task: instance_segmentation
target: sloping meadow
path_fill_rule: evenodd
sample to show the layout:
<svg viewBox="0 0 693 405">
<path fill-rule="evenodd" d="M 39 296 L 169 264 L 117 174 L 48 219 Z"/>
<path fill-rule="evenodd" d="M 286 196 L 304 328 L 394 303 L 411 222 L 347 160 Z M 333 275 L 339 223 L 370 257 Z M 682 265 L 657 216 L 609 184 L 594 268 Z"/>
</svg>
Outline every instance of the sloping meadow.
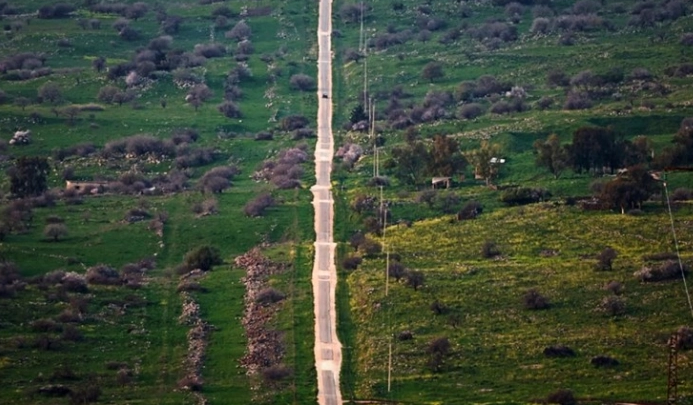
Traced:
<svg viewBox="0 0 693 405">
<path fill-rule="evenodd" d="M 366 258 L 360 268 L 348 276 L 357 353 L 356 394 L 363 397 L 377 396 L 412 402 L 478 403 L 520 403 L 542 400 L 560 388 L 573 390 L 575 397 L 636 402 L 661 400 L 666 396 L 667 338 L 681 326 L 690 324 L 690 313 L 681 279 L 659 283 L 644 283 L 633 274 L 644 266 L 654 266 L 653 253 L 673 252 L 674 246 L 667 212 L 660 207 L 639 217 L 582 211 L 576 208 L 548 203 L 495 211 L 464 222 L 445 217 L 417 222 L 410 227 L 389 227 L 383 241 L 390 252 L 390 263 L 399 262 L 410 271 L 421 271 L 425 282 L 414 290 L 405 276 L 399 280 L 389 277 L 389 294 L 385 296 L 385 256 Z M 690 263 L 692 208 L 684 206 L 673 213 L 685 262 Z M 607 246 L 618 252 L 610 271 L 598 271 L 599 255 Z M 450 347 L 435 363 L 435 339 L 448 339 Z M 392 344 L 392 391 L 386 391 L 388 346 Z M 526 295 L 531 289 L 544 299 L 545 307 L 531 306 Z M 574 354 L 555 358 L 548 347 L 568 347 Z M 601 355 L 616 360 L 616 365 L 605 367 L 593 358 Z M 681 374 L 688 371 L 687 356 L 681 356 Z M 682 380 L 678 392 L 687 393 L 692 387 Z M 490 256 L 485 248 L 490 243 L 495 247 Z"/>
</svg>

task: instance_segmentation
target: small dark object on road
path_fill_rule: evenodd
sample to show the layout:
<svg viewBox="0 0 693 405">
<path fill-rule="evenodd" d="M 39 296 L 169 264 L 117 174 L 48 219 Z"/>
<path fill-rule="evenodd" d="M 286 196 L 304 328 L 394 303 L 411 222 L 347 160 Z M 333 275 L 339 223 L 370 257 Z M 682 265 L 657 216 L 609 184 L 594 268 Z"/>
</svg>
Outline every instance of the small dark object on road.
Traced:
<svg viewBox="0 0 693 405">
<path fill-rule="evenodd" d="M 322 98 L 324 99 L 328 99 L 329 98 L 327 94 L 322 94 Z"/>
</svg>

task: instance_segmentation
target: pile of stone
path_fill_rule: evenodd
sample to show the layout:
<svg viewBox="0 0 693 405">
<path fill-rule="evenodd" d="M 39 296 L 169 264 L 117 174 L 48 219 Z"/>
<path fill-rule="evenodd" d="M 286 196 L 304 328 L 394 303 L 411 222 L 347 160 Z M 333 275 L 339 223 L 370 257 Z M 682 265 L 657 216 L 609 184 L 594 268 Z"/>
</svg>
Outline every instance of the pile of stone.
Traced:
<svg viewBox="0 0 693 405">
<path fill-rule="evenodd" d="M 268 280 L 271 275 L 279 273 L 284 270 L 284 266 L 274 263 L 262 256 L 259 249 L 255 248 L 234 260 L 237 266 L 246 269 L 246 275 L 242 280 L 246 289 L 244 300 L 245 307 L 242 322 L 248 343 L 246 353 L 241 360 L 241 366 L 245 368 L 248 375 L 257 374 L 263 369 L 279 365 L 284 354 L 284 345 L 281 333 L 268 327 L 272 318 L 279 309 L 279 305 L 267 305 L 257 302 L 258 294 L 268 287 Z"/>
<path fill-rule="evenodd" d="M 30 130 L 25 130 L 27 131 L 16 131 L 11 139 L 10 138 L 9 144 L 12 145 L 25 145 L 31 143 L 31 135 L 32 135 Z"/>
</svg>

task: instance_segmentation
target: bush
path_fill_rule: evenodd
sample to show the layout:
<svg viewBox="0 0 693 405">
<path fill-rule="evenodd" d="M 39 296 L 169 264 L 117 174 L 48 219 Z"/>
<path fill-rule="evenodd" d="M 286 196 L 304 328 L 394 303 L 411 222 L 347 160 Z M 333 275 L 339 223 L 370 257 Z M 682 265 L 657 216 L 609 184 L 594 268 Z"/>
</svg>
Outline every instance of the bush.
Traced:
<svg viewBox="0 0 693 405">
<path fill-rule="evenodd" d="M 588 109 L 592 107 L 592 101 L 587 93 L 583 92 L 569 92 L 565 102 L 563 108 L 567 110 L 577 110 Z"/>
<path fill-rule="evenodd" d="M 550 346 L 545 348 L 543 352 L 544 356 L 549 358 L 570 357 L 574 357 L 575 353 L 572 349 L 566 346 L 562 345 L 556 345 Z"/>
<path fill-rule="evenodd" d="M 596 269 L 604 271 L 608 270 L 612 270 L 612 266 L 613 262 L 618 255 L 618 252 L 612 248 L 607 247 L 598 255 L 597 259 L 598 261 L 596 265 Z"/>
<path fill-rule="evenodd" d="M 309 121 L 305 116 L 301 115 L 291 115 L 284 117 L 281 121 L 281 126 L 282 130 L 287 131 L 292 131 L 298 129 L 304 128 L 308 125 Z"/>
<path fill-rule="evenodd" d="M 679 188 L 675 189 L 671 196 L 671 200 L 674 201 L 687 201 L 693 199 L 693 192 L 691 189 L 685 188 Z"/>
<path fill-rule="evenodd" d="M 79 388 L 75 390 L 70 394 L 71 400 L 71 404 L 76 405 L 88 404 L 89 403 L 98 402 L 98 400 L 101 395 L 101 389 L 98 385 L 94 384 L 87 385 L 89 386 Z"/>
<path fill-rule="evenodd" d="M 677 331 L 675 335 L 676 341 L 676 345 L 677 349 L 682 350 L 689 350 L 693 349 L 693 329 L 687 326 L 681 326 Z"/>
<path fill-rule="evenodd" d="M 61 238 L 66 236 L 68 233 L 67 228 L 64 224 L 60 223 L 52 223 L 47 225 L 44 229 L 44 236 L 56 242 Z"/>
<path fill-rule="evenodd" d="M 283 365 L 274 365 L 276 366 L 271 366 L 262 370 L 262 374 L 263 378 L 266 382 L 275 383 L 289 377 L 292 373 L 291 369 Z"/>
<path fill-rule="evenodd" d="M 411 287 L 416 291 L 424 284 L 425 280 L 425 276 L 423 272 L 414 270 L 410 270 L 405 274 L 407 285 Z"/>
<path fill-rule="evenodd" d="M 256 297 L 255 302 L 259 304 L 266 305 L 277 303 L 285 298 L 285 294 L 273 288 L 265 288 L 258 293 Z"/>
<path fill-rule="evenodd" d="M 232 101 L 226 100 L 217 106 L 218 111 L 228 118 L 242 118 L 243 115 L 238 105 Z"/>
<path fill-rule="evenodd" d="M 483 212 L 483 208 L 479 202 L 475 201 L 468 201 L 463 207 L 457 214 L 457 220 L 463 220 L 474 219 Z"/>
<path fill-rule="evenodd" d="M 690 269 L 688 265 L 684 263 L 680 267 L 678 261 L 672 260 L 667 260 L 657 266 L 649 267 L 645 266 L 638 271 L 634 273 L 634 276 L 643 282 L 657 282 L 677 279 L 682 277 L 682 273 L 684 275 L 689 273 Z"/>
<path fill-rule="evenodd" d="M 458 112 L 458 117 L 464 119 L 470 120 L 478 117 L 484 114 L 484 110 L 481 104 L 475 103 L 468 103 L 470 104 L 465 104 L 461 106 Z"/>
<path fill-rule="evenodd" d="M 540 188 L 514 187 L 503 191 L 500 196 L 500 201 L 508 205 L 522 205 L 534 203 L 547 200 L 552 195 L 548 190 Z"/>
<path fill-rule="evenodd" d="M 358 256 L 352 256 L 345 258 L 342 262 L 342 267 L 346 270 L 356 270 L 361 263 L 362 263 L 362 258 Z"/>
<path fill-rule="evenodd" d="M 482 257 L 487 259 L 495 257 L 500 255 L 501 253 L 496 244 L 494 241 L 487 241 L 482 245 L 481 252 Z"/>
<path fill-rule="evenodd" d="M 120 275 L 117 270 L 109 266 L 102 264 L 97 265 L 87 269 L 85 277 L 87 283 L 91 284 L 102 285 L 117 285 L 121 284 L 121 280 Z"/>
<path fill-rule="evenodd" d="M 612 292 L 613 294 L 618 296 L 622 294 L 624 288 L 622 284 L 623 283 L 621 283 L 617 281 L 610 281 L 604 286 L 604 290 Z"/>
<path fill-rule="evenodd" d="M 612 295 L 604 298 L 602 300 L 597 307 L 597 310 L 611 316 L 619 316 L 625 314 L 626 310 L 625 301 L 620 297 Z"/>
<path fill-rule="evenodd" d="M 372 257 L 377 255 L 381 253 L 382 249 L 382 245 L 378 242 L 368 237 L 365 237 L 358 247 L 359 252 L 363 254 L 364 257 Z"/>
<path fill-rule="evenodd" d="M 30 323 L 31 330 L 34 332 L 41 332 L 45 333 L 52 332 L 62 332 L 63 328 L 62 324 L 58 323 L 51 319 L 39 319 Z"/>
<path fill-rule="evenodd" d="M 534 310 L 538 310 L 545 309 L 549 308 L 549 304 L 548 300 L 535 289 L 529 289 L 523 296 L 523 302 L 526 309 Z"/>
<path fill-rule="evenodd" d="M 596 356 L 591 359 L 591 364 L 596 367 L 600 368 L 613 367 L 617 366 L 619 363 L 617 360 L 611 357 L 602 355 L 598 355 L 600 356 Z"/>
<path fill-rule="evenodd" d="M 256 217 L 264 215 L 266 209 L 274 205 L 274 200 L 269 193 L 265 193 L 258 196 L 252 200 L 247 203 L 244 208 L 244 212 L 246 216 L 252 217 Z"/>
<path fill-rule="evenodd" d="M 244 39 L 250 38 L 252 31 L 251 29 L 245 21 L 239 21 L 233 28 L 225 33 L 225 37 L 229 39 L 233 39 L 239 42 Z"/>
<path fill-rule="evenodd" d="M 312 91 L 316 89 L 315 80 L 311 77 L 307 75 L 303 74 L 295 74 L 290 77 L 290 87 L 295 90 L 304 91 Z"/>
<path fill-rule="evenodd" d="M 392 261 L 389 265 L 387 269 L 389 277 L 393 277 L 397 281 L 406 276 L 408 272 L 407 268 L 403 265 L 396 261 Z"/>
<path fill-rule="evenodd" d="M 63 330 L 60 338 L 64 341 L 68 341 L 77 342 L 84 340 L 84 337 L 81 331 L 74 325 L 66 325 Z"/>
<path fill-rule="evenodd" d="M 223 263 L 220 253 L 218 249 L 210 246 L 201 246 L 186 253 L 183 261 L 186 268 L 189 270 L 199 269 L 203 271 L 208 271 L 212 269 L 214 265 L 219 265 Z"/>
<path fill-rule="evenodd" d="M 560 389 L 548 395 L 546 401 L 548 403 L 563 405 L 577 405 L 577 400 L 576 400 L 572 391 L 564 389 Z"/>
<path fill-rule="evenodd" d="M 413 334 L 412 332 L 407 330 L 408 331 L 403 331 L 398 333 L 397 335 L 397 339 L 400 341 L 405 341 L 414 339 L 413 338 Z"/>
</svg>

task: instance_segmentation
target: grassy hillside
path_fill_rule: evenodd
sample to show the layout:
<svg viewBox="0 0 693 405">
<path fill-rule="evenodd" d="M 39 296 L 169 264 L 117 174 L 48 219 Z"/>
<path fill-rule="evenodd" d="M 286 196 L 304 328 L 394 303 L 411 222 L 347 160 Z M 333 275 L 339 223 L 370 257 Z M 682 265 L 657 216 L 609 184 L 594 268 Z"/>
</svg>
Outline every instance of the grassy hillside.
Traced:
<svg viewBox="0 0 693 405">
<path fill-rule="evenodd" d="M 683 4 L 644 2 L 418 2 L 401 1 L 366 3 L 362 32 L 359 2 L 341 1 L 335 18 L 340 104 L 341 143 L 359 145 L 363 151 L 356 161 L 347 153 L 335 176 L 340 192 L 343 275 L 340 326 L 346 347 L 343 394 L 354 399 L 378 398 L 404 403 L 522 403 L 564 400 L 548 397 L 560 390 L 570 390 L 580 403 L 666 402 L 667 338 L 691 320 L 682 280 L 646 284 L 632 274 L 647 266 L 659 266 L 643 257 L 675 249 L 661 182 L 654 188 L 648 202 L 630 215 L 619 215 L 618 209 L 586 210 L 574 201 L 600 195 L 593 184 L 614 181 L 614 175 L 566 169 L 557 179 L 536 163 L 535 142 L 555 133 L 563 146 L 571 144 L 576 130 L 585 126 L 610 128 L 624 141 L 643 135 L 652 146 L 654 161 L 668 149 L 684 118 L 690 115 L 690 75 L 680 70 L 690 52 L 685 37 L 691 29 L 691 18 L 672 9 Z M 420 143 L 430 151 L 436 134 L 453 138 L 467 157 L 485 141 L 498 146 L 499 155 L 506 160 L 489 186 L 475 177 L 473 162 L 453 174 L 453 189 L 430 191 L 430 177 L 439 175 L 400 157 L 396 150 Z M 364 74 L 376 114 L 375 132 L 380 146 L 380 180 L 373 180 L 373 139 L 355 123 L 353 110 L 363 103 Z M 690 264 L 690 204 L 675 203 L 673 217 L 683 261 Z M 551 195 L 546 202 L 511 208 L 500 199 L 516 186 L 545 190 Z M 693 179 L 689 172 L 665 173 L 669 193 L 678 188 L 691 189 Z M 618 251 L 612 271 L 596 271 L 597 257 L 608 246 Z M 524 299 L 527 291 L 535 290 L 550 303 L 546 310 L 527 309 Z M 454 216 L 469 202 L 478 202 L 484 211 L 474 219 L 459 221 Z M 399 176 L 393 161 L 406 163 L 420 170 L 416 182 Z M 386 297 L 386 248 L 390 253 L 390 263 L 400 263 L 401 280 L 391 277 Z M 575 356 L 562 358 L 546 357 L 544 349 L 558 344 L 571 348 Z M 382 244 L 383 252 L 374 254 L 355 237 L 360 232 Z M 595 355 L 616 358 L 618 366 L 602 368 L 590 363 Z M 392 347 L 392 390 L 387 389 L 389 343 Z M 690 398 L 692 386 L 680 379 L 679 397 Z M 482 257 L 483 245 L 498 250 L 492 258 Z M 680 355 L 680 372 L 687 373 L 688 354 Z M 382 232 L 381 195 L 389 226 Z M 621 287 L 620 296 L 605 288 Z M 440 348 L 443 337 L 450 347 Z M 643 162 L 651 170 L 656 164 Z"/>
<path fill-rule="evenodd" d="M 12 1 L 0 3 L 3 31 L 0 49 L 0 137 L 3 172 L 13 167 L 20 156 L 47 157 L 47 193 L 19 207 L 8 176 L 2 176 L 3 214 L 1 251 L 8 283 L 15 265 L 21 280 L 4 289 L 0 304 L 1 403 L 84 403 L 88 402 L 177 404 L 199 402 L 198 393 L 183 389 L 190 326 L 179 323 L 183 302 L 180 277 L 186 253 L 201 245 L 217 248 L 223 262 L 192 287 L 191 297 L 200 304 L 200 318 L 211 325 L 202 371 L 202 395 L 211 403 L 250 402 L 304 403 L 315 397 L 311 342 L 297 337 L 312 333 L 312 297 L 308 283 L 310 248 L 313 237 L 309 187 L 313 183 L 310 162 L 293 161 L 288 181 L 270 170 L 264 179 L 253 174 L 267 161 L 276 160 L 281 151 L 300 146 L 311 160 L 312 120 L 289 128 L 282 123 L 285 116 L 314 116 L 316 103 L 312 93 L 294 90 L 289 82 L 294 74 L 313 75 L 315 10 L 309 2 L 271 1 L 244 5 L 231 2 L 88 2 Z M 244 308 L 244 271 L 234 267 L 233 258 L 260 244 L 276 246 L 270 254 L 288 269 L 270 282 L 286 296 L 271 327 L 282 333 L 288 376 L 278 383 L 247 373 L 239 364 L 248 344 L 240 321 Z M 89 283 L 87 293 L 68 291 L 56 270 L 84 274 L 97 265 L 108 265 L 124 278 L 127 265 L 150 257 L 156 264 L 128 288 L 119 281 L 108 287 Z M 221 165 L 235 172 L 215 192 L 205 186 L 204 173 Z M 248 216 L 243 207 L 262 193 L 269 193 L 275 203 L 258 216 Z M 98 194 L 64 191 L 66 181 L 106 184 Z M 54 241 L 43 233 L 49 223 L 61 223 L 67 232 Z M 229 119 L 217 110 L 224 101 L 233 101 L 241 113 Z M 16 131 L 31 131 L 29 143 L 8 145 Z M 251 29 L 241 37 L 226 35 L 241 21 Z M 186 96 L 203 85 L 209 89 L 199 102 Z M 259 384 L 264 387 L 260 398 L 250 388 Z"/>
</svg>

